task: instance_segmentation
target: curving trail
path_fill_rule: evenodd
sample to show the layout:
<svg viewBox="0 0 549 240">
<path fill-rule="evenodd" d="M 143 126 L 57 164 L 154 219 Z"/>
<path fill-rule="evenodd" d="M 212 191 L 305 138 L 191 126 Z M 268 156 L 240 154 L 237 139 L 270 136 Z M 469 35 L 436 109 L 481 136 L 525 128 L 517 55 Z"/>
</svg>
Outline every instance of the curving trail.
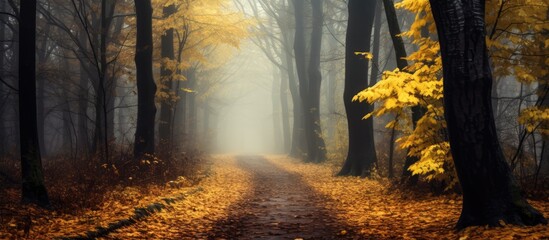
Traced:
<svg viewBox="0 0 549 240">
<path fill-rule="evenodd" d="M 261 156 L 238 156 L 237 160 L 238 166 L 252 174 L 253 191 L 245 200 L 231 207 L 229 211 L 229 217 L 216 223 L 212 232 L 208 234 L 208 239 L 344 239 L 359 239 L 349 232 L 350 227 L 335 220 L 323 206 L 325 200 L 302 181 L 300 176 L 277 167 Z"/>
</svg>

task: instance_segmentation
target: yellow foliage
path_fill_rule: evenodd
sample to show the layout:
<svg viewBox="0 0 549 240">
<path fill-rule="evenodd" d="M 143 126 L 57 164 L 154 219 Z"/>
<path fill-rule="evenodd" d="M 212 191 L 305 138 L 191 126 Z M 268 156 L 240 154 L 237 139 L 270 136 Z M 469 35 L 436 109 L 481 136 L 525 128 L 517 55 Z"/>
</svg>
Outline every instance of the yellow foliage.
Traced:
<svg viewBox="0 0 549 240">
<path fill-rule="evenodd" d="M 445 181 L 449 189 L 457 180 L 447 138 L 442 99 L 443 97 L 442 63 L 438 41 L 432 39 L 428 36 L 436 34 L 436 29 L 428 0 L 404 0 L 396 4 L 397 8 L 405 9 L 417 15 L 409 30 L 401 34 L 410 39 L 413 44 L 417 45 L 418 49 L 406 58 L 410 64 L 407 68 L 384 72 L 382 79 L 375 85 L 357 94 L 353 100 L 361 101 L 376 102 L 376 108 L 364 118 L 390 113 L 399 115 L 401 123 L 392 122 L 385 127 L 394 127 L 403 133 L 401 138 L 397 139 L 400 148 L 409 150 L 408 154 L 419 158 L 419 161 L 409 168 L 415 174 L 419 174 L 427 180 Z M 488 29 L 487 44 L 490 49 L 493 62 L 495 79 L 504 76 L 513 76 L 519 81 L 526 83 L 533 83 L 548 79 L 548 62 L 546 57 L 549 53 L 548 41 L 543 33 L 549 31 L 549 23 L 547 19 L 548 1 L 521 0 L 515 1 L 493 1 L 487 1 L 486 13 L 487 31 Z M 519 120 L 530 131 L 537 130 L 544 134 L 549 134 L 547 127 L 540 127 L 541 123 L 548 123 L 549 113 L 547 109 L 530 108 L 523 111 Z M 426 110 L 425 115 L 416 123 L 416 128 L 412 130 L 411 112 L 410 107 L 418 106 Z"/>
</svg>

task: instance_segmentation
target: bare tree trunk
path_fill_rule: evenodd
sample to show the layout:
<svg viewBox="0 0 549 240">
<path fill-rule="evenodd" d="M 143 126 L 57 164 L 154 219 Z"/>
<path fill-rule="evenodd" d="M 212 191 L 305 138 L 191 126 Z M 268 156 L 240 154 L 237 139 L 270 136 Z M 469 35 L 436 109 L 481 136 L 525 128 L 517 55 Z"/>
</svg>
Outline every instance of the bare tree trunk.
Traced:
<svg viewBox="0 0 549 240">
<path fill-rule="evenodd" d="M 187 136 L 189 140 L 188 143 L 195 149 L 197 141 L 193 141 L 196 139 L 197 123 L 197 118 L 196 93 L 192 92 L 187 94 L 187 118 L 188 126 L 187 131 L 188 135 Z M 189 77 L 188 81 L 188 85 L 190 89 L 195 90 L 197 82 L 195 70 L 192 70 L 188 76 Z"/>
<path fill-rule="evenodd" d="M 49 77 L 47 71 L 49 70 L 44 68 L 49 57 L 47 46 L 48 48 L 48 37 L 50 30 L 49 24 L 47 25 L 44 31 L 44 35 L 42 40 L 38 49 L 38 68 L 37 77 L 37 113 L 38 135 L 39 141 L 41 148 L 41 153 L 43 157 L 48 154 L 45 138 L 45 122 L 46 118 L 45 113 L 46 112 L 45 105 L 46 101 L 45 96 L 45 84 Z"/>
<path fill-rule="evenodd" d="M 309 159 L 316 163 L 326 161 L 326 146 L 323 137 L 320 121 L 320 94 L 322 78 L 320 67 L 320 58 L 322 42 L 322 32 L 324 20 L 323 11 L 323 0 L 317 0 L 315 1 L 311 1 L 313 12 L 313 21 L 311 38 L 310 61 L 308 68 L 309 96 L 310 103 L 309 107 L 310 110 L 312 130 L 309 134 L 311 134 L 310 139 L 313 143 L 311 151 L 315 152 L 313 159 Z"/>
<path fill-rule="evenodd" d="M 0 143 L 4 143 L 0 145 L 0 159 L 4 156 L 7 150 L 6 137 L 6 128 L 5 123 L 6 109 L 5 107 L 8 100 L 7 95 L 8 97 L 7 91 L 9 91 L 4 85 L 3 83 L 0 83 Z M 5 80 L 4 75 L 5 77 L 4 71 L 6 71 L 5 66 L 5 58 L 4 54 L 0 56 L 0 78 Z M 0 41 L 4 41 L 6 37 L 5 31 L 6 25 L 4 24 L 0 24 Z M 0 1 L 0 12 L 6 12 L 6 1 Z M 4 14 L 0 14 L 0 22 L 5 22 L 6 18 Z M 4 44 L 0 44 L 0 52 L 5 52 L 5 48 Z"/>
<path fill-rule="evenodd" d="M 491 102 L 492 74 L 485 42 L 486 32 L 484 19 L 485 5 L 484 0 L 465 0 L 461 1 L 447 0 L 430 0 L 432 11 L 437 27 L 442 56 L 444 87 L 444 107 L 451 150 L 458 177 L 463 191 L 463 206 L 460 218 L 456 227 L 460 229 L 475 225 L 486 225 L 499 226 L 501 220 L 508 224 L 533 225 L 547 222 L 542 214 L 527 203 L 507 164 L 498 140 L 494 120 Z"/>
<path fill-rule="evenodd" d="M 78 149 L 81 149 L 83 156 L 87 156 L 90 152 L 90 148 L 88 126 L 88 116 L 87 112 L 88 108 L 89 82 L 89 77 L 86 71 L 85 63 L 82 61 L 80 61 L 79 68 L 79 74 L 78 97 L 78 115 L 77 119 L 78 123 L 78 133 L 77 142 Z M 87 40 L 84 32 L 82 31 L 79 35 L 79 40 L 81 43 L 85 43 Z M 86 52 L 88 49 L 81 49 L 82 52 Z M 84 46 L 88 46 L 85 44 L 81 44 Z"/>
<path fill-rule="evenodd" d="M 46 188 L 44 184 L 44 180 L 40 150 L 38 135 L 37 120 L 36 85 L 36 54 L 35 50 L 36 38 L 36 0 L 28 0 L 20 2 L 20 12 L 19 27 L 20 31 L 19 60 L 19 110 L 21 157 L 22 183 L 22 201 L 25 203 L 36 203 L 42 206 L 49 206 L 49 200 Z"/>
<path fill-rule="evenodd" d="M 311 40 L 311 50 L 309 68 L 307 66 L 306 48 L 304 30 L 305 32 L 304 2 L 300 1 L 294 0 L 295 19 L 296 27 L 294 42 L 294 48 L 296 65 L 299 81 L 299 91 L 303 108 L 305 136 L 306 136 L 307 152 L 306 161 L 313 162 L 321 162 L 325 160 L 325 147 L 319 123 L 319 114 L 318 109 L 320 93 L 320 86 L 321 76 L 319 68 L 320 60 L 320 53 L 322 29 L 322 1 L 312 1 L 313 11 L 313 30 Z"/>
<path fill-rule="evenodd" d="M 155 101 L 156 85 L 154 81 L 152 65 L 153 50 L 152 29 L 152 8 L 150 0 L 134 0 L 135 6 L 137 25 L 136 24 L 137 31 L 136 52 L 135 56 L 138 97 L 138 105 L 137 122 L 134 146 L 134 158 L 138 160 L 142 158 L 147 154 L 154 155 L 155 150 L 154 131 L 156 110 Z"/>
<path fill-rule="evenodd" d="M 288 89 L 289 91 L 288 84 L 288 79 L 283 77 L 283 69 L 279 68 L 278 70 L 278 74 L 280 78 L 280 93 L 281 115 L 282 126 L 283 138 L 283 149 L 285 153 L 289 153 L 291 145 L 290 128 L 289 116 Z"/>
<path fill-rule="evenodd" d="M 346 160 L 338 175 L 369 176 L 371 168 L 377 161 L 374 140 L 373 119 L 361 120 L 365 115 L 371 111 L 373 106 L 369 104 L 360 103 L 352 100 L 356 94 L 368 87 L 368 60 L 363 57 L 355 55 L 355 52 L 366 52 L 370 51 L 370 44 L 372 28 L 374 20 L 376 0 L 349 0 L 348 7 L 349 14 L 346 39 L 345 76 L 344 102 L 347 115 L 349 147 Z"/>
<path fill-rule="evenodd" d="M 273 124 L 273 132 L 275 151 L 278 152 L 283 150 L 284 142 L 282 130 L 281 104 L 281 100 L 282 96 L 280 93 L 280 78 L 278 69 L 273 65 L 273 79 L 271 91 L 272 108 Z"/>
</svg>

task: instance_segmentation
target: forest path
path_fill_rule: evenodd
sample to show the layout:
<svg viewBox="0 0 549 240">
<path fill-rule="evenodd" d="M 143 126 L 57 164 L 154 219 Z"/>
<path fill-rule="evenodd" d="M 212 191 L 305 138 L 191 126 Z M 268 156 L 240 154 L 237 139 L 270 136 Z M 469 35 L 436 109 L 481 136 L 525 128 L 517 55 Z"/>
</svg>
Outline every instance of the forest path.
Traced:
<svg viewBox="0 0 549 240">
<path fill-rule="evenodd" d="M 259 156 L 236 156 L 238 166 L 248 172 L 252 173 L 252 192 L 240 202 L 230 208 L 229 217 L 216 223 L 213 230 L 208 237 L 214 239 L 224 238 L 231 239 L 340 239 L 353 239 L 352 234 L 341 235 L 342 231 L 346 232 L 351 228 L 334 219 L 331 213 L 324 208 L 325 199 L 313 190 L 301 180 L 301 176 L 295 173 L 291 173 L 278 167 L 263 157 Z"/>
</svg>

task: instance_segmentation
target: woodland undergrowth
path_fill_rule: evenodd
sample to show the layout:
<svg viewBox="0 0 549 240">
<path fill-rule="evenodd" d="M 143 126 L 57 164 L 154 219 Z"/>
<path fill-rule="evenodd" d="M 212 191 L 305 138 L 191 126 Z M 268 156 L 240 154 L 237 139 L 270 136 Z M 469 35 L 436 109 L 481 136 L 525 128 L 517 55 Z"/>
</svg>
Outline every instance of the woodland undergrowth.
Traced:
<svg viewBox="0 0 549 240">
<path fill-rule="evenodd" d="M 20 167 L 17 161 L 6 159 L 0 161 L 1 174 L 0 179 L 0 224 L 0 239 L 8 239 L 24 237 L 31 239 L 46 237 L 51 233 L 61 234 L 70 231 L 82 231 L 93 230 L 97 225 L 105 224 L 128 215 L 133 212 L 135 207 L 143 206 L 151 203 L 153 196 L 163 196 L 175 194 L 175 190 L 186 188 L 196 185 L 208 174 L 209 164 L 200 153 L 192 153 L 174 154 L 163 159 L 151 156 L 147 159 L 139 161 L 134 160 L 128 151 L 119 150 L 112 155 L 108 163 L 98 156 L 86 158 L 76 158 L 63 155 L 53 157 L 49 156 L 43 159 L 46 187 L 47 185 L 51 204 L 49 209 L 43 209 L 33 205 L 21 205 L 20 200 Z"/>
</svg>

